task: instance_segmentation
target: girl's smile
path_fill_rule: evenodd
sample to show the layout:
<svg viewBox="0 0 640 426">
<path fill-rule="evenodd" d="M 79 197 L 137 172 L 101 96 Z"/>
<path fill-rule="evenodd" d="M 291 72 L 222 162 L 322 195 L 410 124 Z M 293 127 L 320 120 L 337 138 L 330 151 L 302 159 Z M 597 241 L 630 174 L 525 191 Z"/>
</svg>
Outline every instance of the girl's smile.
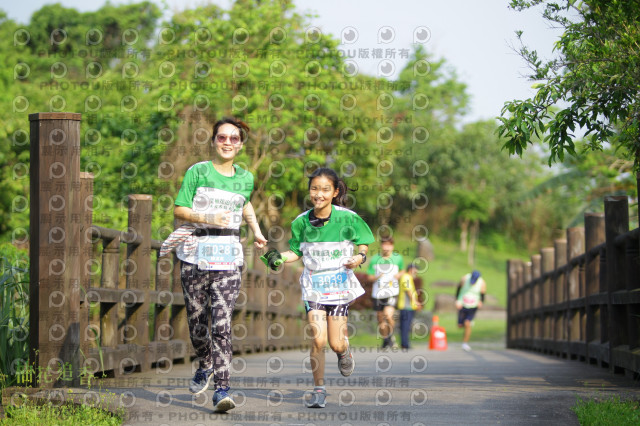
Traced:
<svg viewBox="0 0 640 426">
<path fill-rule="evenodd" d="M 338 194 L 338 189 L 334 187 L 331 180 L 324 176 L 317 176 L 310 182 L 309 191 L 310 199 L 314 206 L 314 211 L 318 217 L 327 217 L 331 212 L 331 204 L 333 200 Z"/>
</svg>

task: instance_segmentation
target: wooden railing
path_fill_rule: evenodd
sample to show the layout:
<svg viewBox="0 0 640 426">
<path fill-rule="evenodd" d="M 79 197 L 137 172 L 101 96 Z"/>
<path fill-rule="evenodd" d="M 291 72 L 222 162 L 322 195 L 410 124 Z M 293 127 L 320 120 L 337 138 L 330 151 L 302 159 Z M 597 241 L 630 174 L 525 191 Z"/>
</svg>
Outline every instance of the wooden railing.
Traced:
<svg viewBox="0 0 640 426">
<path fill-rule="evenodd" d="M 629 232 L 628 197 L 605 197 L 605 214 L 585 214 L 585 228 L 571 228 L 566 231 L 566 239 L 556 240 L 553 247 L 544 248 L 528 262 L 509 260 L 507 265 L 508 277 L 508 306 L 507 347 L 533 350 L 600 365 L 613 371 L 637 376 L 640 372 L 640 293 L 639 228 Z"/>
<path fill-rule="evenodd" d="M 176 363 L 189 362 L 194 355 L 189 337 L 180 278 L 179 263 L 174 255 L 157 259 L 161 241 L 151 240 L 152 195 L 138 194 L 128 195 L 128 228 L 122 231 L 92 225 L 93 197 L 93 175 L 80 172 L 79 113 L 39 113 L 31 115 L 30 308 L 30 364 L 47 375 L 36 376 L 40 385 L 79 385 L 87 375 L 106 374 L 111 377 L 157 367 L 165 369 Z M 292 268 L 280 274 L 268 273 L 260 261 L 254 262 L 253 252 L 245 248 L 246 258 L 242 286 L 233 314 L 233 348 L 235 353 L 305 347 L 298 275 Z M 102 254 L 94 259 L 94 252 Z"/>
</svg>

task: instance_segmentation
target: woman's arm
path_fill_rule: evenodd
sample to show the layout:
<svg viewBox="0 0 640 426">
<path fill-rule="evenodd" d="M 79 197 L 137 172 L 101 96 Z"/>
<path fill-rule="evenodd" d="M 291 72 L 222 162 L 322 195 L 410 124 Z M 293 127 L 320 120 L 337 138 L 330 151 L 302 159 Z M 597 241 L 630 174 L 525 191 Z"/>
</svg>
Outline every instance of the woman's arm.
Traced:
<svg viewBox="0 0 640 426">
<path fill-rule="evenodd" d="M 188 207 L 175 205 L 174 210 L 174 218 L 184 220 L 192 223 L 213 225 L 218 227 L 225 228 L 229 225 L 231 218 L 230 211 L 226 211 L 216 214 L 207 214 L 196 212 L 192 209 Z"/>
<path fill-rule="evenodd" d="M 255 239 L 254 244 L 258 250 L 266 246 L 267 240 L 263 235 L 260 229 L 254 209 L 251 203 L 252 202 L 248 202 L 243 209 L 243 216 L 245 220 L 253 232 Z"/>
</svg>

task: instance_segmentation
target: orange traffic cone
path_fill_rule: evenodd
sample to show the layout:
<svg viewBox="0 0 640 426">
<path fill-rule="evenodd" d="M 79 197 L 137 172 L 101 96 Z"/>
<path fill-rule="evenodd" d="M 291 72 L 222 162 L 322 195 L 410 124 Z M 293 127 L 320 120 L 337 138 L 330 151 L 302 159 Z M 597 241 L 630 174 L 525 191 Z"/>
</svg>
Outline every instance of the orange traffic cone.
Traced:
<svg viewBox="0 0 640 426">
<path fill-rule="evenodd" d="M 433 325 L 432 326 L 430 337 L 429 349 L 434 350 L 446 350 L 448 346 L 447 341 L 446 332 L 444 328 L 438 325 L 439 317 L 434 314 L 432 321 Z"/>
</svg>

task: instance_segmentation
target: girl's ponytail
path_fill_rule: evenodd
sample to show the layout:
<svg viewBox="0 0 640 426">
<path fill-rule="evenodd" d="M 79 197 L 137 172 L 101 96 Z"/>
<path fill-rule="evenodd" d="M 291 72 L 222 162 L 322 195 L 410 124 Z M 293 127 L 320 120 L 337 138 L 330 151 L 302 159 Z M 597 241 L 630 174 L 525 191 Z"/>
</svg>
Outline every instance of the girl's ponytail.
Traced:
<svg viewBox="0 0 640 426">
<path fill-rule="evenodd" d="M 347 193 L 350 188 L 346 184 L 344 180 L 338 178 L 337 186 L 338 190 L 338 194 L 332 201 L 333 204 L 343 207 L 347 206 Z"/>
</svg>

